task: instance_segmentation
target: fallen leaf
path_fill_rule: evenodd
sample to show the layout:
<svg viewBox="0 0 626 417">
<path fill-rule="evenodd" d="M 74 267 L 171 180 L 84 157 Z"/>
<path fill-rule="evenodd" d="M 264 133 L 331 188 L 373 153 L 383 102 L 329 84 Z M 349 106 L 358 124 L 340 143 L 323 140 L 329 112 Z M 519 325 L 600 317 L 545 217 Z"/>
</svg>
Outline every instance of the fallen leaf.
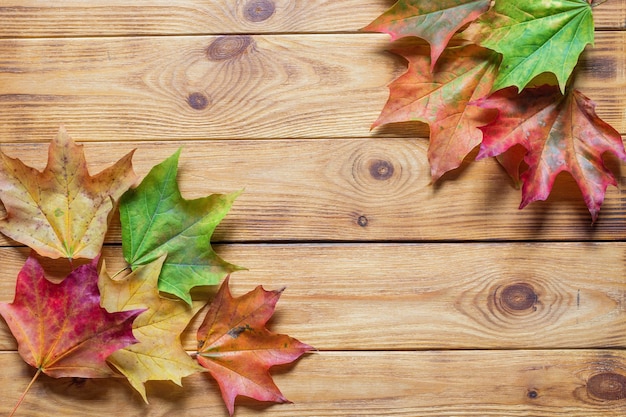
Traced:
<svg viewBox="0 0 626 417">
<path fill-rule="evenodd" d="M 43 269 L 35 257 L 31 254 L 17 277 L 15 300 L 11 303 L 0 303 L 0 313 L 6 321 L 12 333 L 18 342 L 18 352 L 27 363 L 53 377 L 74 377 L 91 378 L 108 377 L 117 375 L 106 363 L 106 358 L 115 351 L 137 342 L 132 332 L 132 321 L 144 310 L 133 310 L 116 313 L 109 313 L 100 306 L 100 296 L 97 285 L 98 277 L 97 265 L 98 258 L 73 270 L 60 284 L 52 283 L 45 278 Z"/>
<path fill-rule="evenodd" d="M 563 93 L 570 75 L 577 63 L 580 54 L 587 44 L 594 44 L 594 24 L 591 6 L 587 0 L 551 0 L 537 1 L 497 0 L 494 7 L 475 22 L 464 32 L 464 36 L 484 47 L 492 49 L 503 55 L 502 62 L 492 92 L 513 85 L 520 91 L 539 74 L 546 72 L 554 73 Z"/>
<path fill-rule="evenodd" d="M 459 167 L 464 159 L 482 141 L 482 134 L 478 127 L 485 124 L 491 120 L 493 114 L 467 104 L 489 94 L 498 64 L 498 55 L 488 50 L 474 45 L 449 48 L 442 54 L 435 72 L 430 72 L 430 60 L 424 47 L 416 46 L 395 51 L 409 61 L 407 72 L 392 82 L 389 87 L 390 91 L 389 98 L 378 119 L 372 126 L 396 122 L 417 121 L 428 123 L 430 128 L 430 141 L 428 154 L 433 182 L 446 172 Z"/>
<path fill-rule="evenodd" d="M 615 177 L 605 165 L 602 158 L 604 152 L 611 152 L 626 162 L 626 154 L 620 134 L 596 115 L 594 103 L 577 90 L 570 91 L 565 95 L 561 95 L 558 86 L 545 86 L 524 90 L 518 95 L 514 86 L 500 91 L 488 97 L 478 100 L 474 104 L 483 108 L 498 110 L 498 116 L 493 122 L 481 128 L 485 136 L 477 158 L 499 155 L 518 143 L 527 150 L 524 160 L 529 168 L 520 176 L 523 183 L 521 208 L 534 201 L 547 199 L 557 175 L 564 171 L 572 175 L 579 187 L 593 220 L 597 218 L 608 185 L 616 185 Z"/>
<path fill-rule="evenodd" d="M 384 32 L 389 34 L 393 40 L 408 36 L 415 36 L 427 41 L 431 47 L 431 71 L 453 35 L 466 24 L 474 20 L 489 9 L 491 0 L 446 0 L 434 1 L 412 0 L 399 0 L 393 6 L 364 29 L 366 31 Z"/>
<path fill-rule="evenodd" d="M 189 355 L 181 345 L 180 335 L 192 318 L 206 303 L 195 302 L 193 307 L 180 300 L 167 299 L 160 296 L 157 287 L 157 281 L 165 255 L 150 263 L 139 267 L 129 275 L 119 280 L 112 280 L 103 265 L 98 283 L 101 295 L 101 305 L 109 312 L 127 311 L 137 309 L 145 309 L 133 322 L 133 333 L 139 342 L 115 352 L 108 358 L 108 362 L 124 375 L 147 403 L 147 397 L 144 383 L 150 380 L 169 380 L 179 385 L 182 385 L 181 379 L 196 372 L 205 371 Z"/>
<path fill-rule="evenodd" d="M 239 192 L 226 195 L 216 194 L 192 200 L 186 200 L 181 195 L 177 183 L 178 161 L 180 149 L 175 154 L 153 168 L 137 188 L 129 190 L 120 200 L 120 214 L 122 229 L 122 246 L 125 260 L 134 268 L 151 262 L 163 255 L 167 254 L 158 283 L 159 290 L 176 296 L 191 304 L 190 289 L 196 286 L 217 284 L 225 275 L 240 268 L 223 260 L 213 251 L 210 241 L 213 231 L 229 210 Z"/>
<path fill-rule="evenodd" d="M 108 225 L 109 216 L 117 200 L 136 181 L 131 163 L 132 151 L 115 164 L 93 177 L 89 175 L 82 147 L 74 143 L 63 127 L 50 145 L 47 165 L 42 172 L 27 166 L 18 159 L 12 158 L 0 151 L 0 197 L 7 213 L 6 217 L 0 220 L 0 231 L 9 237 L 32 248 L 41 255 L 52 258 L 95 258 L 100 252 Z"/>
<path fill-rule="evenodd" d="M 266 291 L 260 286 L 254 290 L 238 298 L 233 298 L 228 287 L 229 281 L 228 276 L 222 284 L 206 315 L 198 331 L 198 361 L 217 381 L 230 415 L 234 413 L 234 404 L 236 396 L 241 395 L 263 401 L 268 401 L 281 403 L 288 402 L 274 383 L 269 371 L 270 366 L 290 363 L 314 348 L 286 335 L 272 333 L 264 326 L 271 317 L 282 291 Z"/>
<path fill-rule="evenodd" d="M 522 169 L 522 164 L 527 153 L 525 148 L 520 145 L 514 145 L 502 153 L 496 156 L 496 159 L 505 170 L 512 180 L 516 189 L 520 189 L 522 184 L 520 176 Z"/>
</svg>

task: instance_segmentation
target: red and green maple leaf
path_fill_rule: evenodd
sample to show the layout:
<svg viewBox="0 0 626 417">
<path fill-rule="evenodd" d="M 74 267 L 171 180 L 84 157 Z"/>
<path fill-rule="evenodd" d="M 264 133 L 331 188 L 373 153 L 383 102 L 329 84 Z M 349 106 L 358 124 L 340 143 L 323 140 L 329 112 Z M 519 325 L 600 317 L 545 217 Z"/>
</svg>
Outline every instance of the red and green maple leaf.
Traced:
<svg viewBox="0 0 626 417">
<path fill-rule="evenodd" d="M 0 197 L 7 213 L 6 217 L 0 220 L 0 231 L 9 237 L 30 247 L 43 256 L 54 258 L 95 258 L 100 252 L 108 226 L 109 216 L 119 198 L 132 185 L 136 178 L 131 165 L 132 151 L 112 166 L 94 176 L 89 176 L 82 146 L 74 143 L 65 130 L 61 128 L 56 139 L 50 143 L 47 165 L 42 172 L 27 166 L 18 159 L 11 158 L 0 151 Z"/>
<path fill-rule="evenodd" d="M 534 201 L 547 199 L 557 175 L 565 171 L 572 175 L 579 187 L 593 220 L 597 218 L 608 185 L 616 185 L 615 177 L 605 165 L 602 158 L 604 152 L 611 152 L 625 162 L 626 154 L 621 136 L 617 131 L 597 116 L 594 103 L 576 89 L 562 95 L 557 86 L 545 86 L 525 89 L 519 95 L 514 87 L 501 90 L 488 97 L 475 101 L 478 107 L 498 110 L 497 118 L 482 128 L 484 138 L 478 158 L 500 155 L 515 145 L 522 145 L 527 150 L 523 160 L 529 167 L 520 177 L 523 183 L 521 208 Z"/>
<path fill-rule="evenodd" d="M 380 16 L 363 30 L 388 33 L 393 40 L 408 36 L 415 36 L 427 41 L 431 47 L 431 69 L 433 69 L 436 63 L 454 34 L 466 24 L 473 21 L 489 9 L 491 0 L 446 0 L 434 1 L 412 0 L 398 0 L 390 9 Z"/>
<path fill-rule="evenodd" d="M 222 284 L 215 298 L 211 304 L 205 318 L 198 331 L 198 340 L 199 344 L 197 358 L 199 363 L 206 368 L 217 381 L 229 412 L 233 415 L 235 399 L 239 394 L 262 401 L 268 401 L 281 403 L 288 402 L 275 384 L 269 372 L 269 368 L 275 365 L 290 363 L 314 348 L 288 336 L 271 332 L 265 327 L 283 290 L 267 291 L 260 286 L 239 298 L 233 298 L 228 287 L 228 276 Z"/>
<path fill-rule="evenodd" d="M 492 113 L 467 104 L 483 97 L 490 92 L 498 65 L 498 56 L 491 51 L 474 45 L 445 49 L 434 74 L 430 70 L 430 59 L 424 47 L 420 46 L 408 47 L 395 52 L 406 58 L 409 63 L 407 71 L 389 85 L 390 93 L 389 98 L 378 119 L 372 127 L 394 122 L 417 121 L 428 123 L 430 128 L 430 142 L 428 152 L 432 179 L 436 180 L 446 172 L 459 167 L 464 159 L 482 141 L 482 134 L 478 128 L 491 120 Z"/>
<path fill-rule="evenodd" d="M 144 310 L 134 310 L 117 313 L 109 313 L 100 306 L 100 295 L 97 284 L 98 280 L 97 257 L 88 264 L 76 268 L 59 284 L 50 282 L 44 275 L 44 271 L 35 257 L 31 254 L 17 277 L 15 300 L 11 303 L 0 303 L 0 312 L 18 343 L 18 352 L 26 362 L 37 369 L 33 382 L 41 372 L 53 377 L 72 377 L 95 378 L 117 376 L 106 363 L 107 357 L 116 351 L 137 342 L 132 332 L 133 320 Z"/>
</svg>

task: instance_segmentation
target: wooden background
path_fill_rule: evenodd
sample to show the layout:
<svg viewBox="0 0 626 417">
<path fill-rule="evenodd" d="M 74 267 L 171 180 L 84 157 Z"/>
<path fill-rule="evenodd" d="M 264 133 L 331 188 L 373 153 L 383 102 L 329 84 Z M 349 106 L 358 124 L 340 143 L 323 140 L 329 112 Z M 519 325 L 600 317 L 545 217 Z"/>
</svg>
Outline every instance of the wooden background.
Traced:
<svg viewBox="0 0 626 417">
<path fill-rule="evenodd" d="M 233 291 L 237 296 L 260 284 L 272 289 L 287 285 L 271 327 L 317 347 L 319 351 L 274 372 L 278 386 L 294 404 L 274 405 L 239 399 L 235 416 L 626 416 L 626 194 L 612 186 L 594 227 L 573 180 L 561 175 L 552 198 L 518 211 L 520 195 L 493 160 L 472 162 L 432 186 L 426 157 L 427 127 L 410 123 L 369 130 L 388 97 L 387 84 L 406 69 L 402 60 L 386 52 L 389 36 L 358 31 L 394 3 L 387 0 L 54 0 L 0 0 L 0 137 L 3 151 L 41 169 L 45 164 L 47 144 L 63 123 L 76 141 L 83 142 L 93 174 L 136 147 L 135 168 L 140 177 L 182 145 L 180 185 L 186 198 L 245 189 L 214 236 L 217 252 L 227 260 L 250 269 L 232 274 Z M 169 383 L 148 383 L 149 406 L 122 380 L 39 379 L 17 414 L 23 416 L 227 416 L 215 385 L 206 374 L 185 378 L 183 389 Z M 577 86 L 598 104 L 598 115 L 626 134 L 626 1 L 610 0 L 595 9 L 597 43 L 581 58 Z M 18 357 L 14 341 L 3 322 L 0 326 L 0 413 L 7 414 L 35 372 Z M 4 238 L 0 242 L 0 301 L 12 301 L 16 275 L 29 251 Z M 113 221 L 104 252 L 108 263 L 122 266 L 119 220 Z M 623 166 L 609 157 L 608 162 L 617 172 L 622 190 L 626 182 Z M 194 349 L 195 329 L 185 334 L 186 347 Z"/>
</svg>

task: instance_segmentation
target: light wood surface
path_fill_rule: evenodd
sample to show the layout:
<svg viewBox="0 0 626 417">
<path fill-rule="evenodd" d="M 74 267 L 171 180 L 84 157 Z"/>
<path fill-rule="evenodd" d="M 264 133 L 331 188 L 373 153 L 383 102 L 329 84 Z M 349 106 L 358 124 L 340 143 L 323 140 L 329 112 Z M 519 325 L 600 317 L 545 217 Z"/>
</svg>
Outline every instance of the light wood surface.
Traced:
<svg viewBox="0 0 626 417">
<path fill-rule="evenodd" d="M 359 30 L 394 4 L 393 0 L 172 0 L 136 0 L 131 4 L 122 0 L 102 0 L 96 3 L 72 0 L 56 0 L 52 3 L 45 0 L 5 0 L 0 5 L 0 36 L 17 37 L 115 36 L 134 35 L 193 34 L 213 34 L 249 32 L 258 33 L 332 33 Z M 593 10 L 597 29 L 623 29 L 626 18 L 626 6 L 619 0 L 610 0 Z"/>
<path fill-rule="evenodd" d="M 613 243 L 525 243 L 503 244 L 489 243 L 431 244 L 271 244 L 217 245 L 216 250 L 224 259 L 249 269 L 231 274 L 231 285 L 234 295 L 241 295 L 259 285 L 269 289 L 286 288 L 279 303 L 278 314 L 272 321 L 274 330 L 306 341 L 321 350 L 350 350 L 548 348 L 626 347 L 626 301 L 622 298 L 626 290 L 626 266 L 622 259 L 626 245 Z M 4 248 L 0 253 L 3 263 L 0 286 L 1 301 L 12 301 L 16 276 L 29 253 L 28 249 Z M 107 268 L 113 273 L 125 267 L 119 247 L 111 247 L 104 251 Z M 50 278 L 60 279 L 67 274 L 67 263 L 42 259 Z M 3 322 L 0 326 L 0 350 L 15 348 L 15 343 Z M 197 345 L 195 331 L 200 323 L 194 323 L 184 337 L 186 347 L 191 350 Z"/>
<path fill-rule="evenodd" d="M 182 147 L 179 181 L 184 197 L 189 199 L 216 192 L 225 193 L 243 189 L 228 215 L 216 231 L 213 239 L 218 242 L 317 241 L 429 241 L 508 240 L 614 240 L 626 237 L 626 209 L 623 198 L 625 179 L 620 177 L 620 188 L 609 187 L 598 221 L 593 225 L 574 180 L 565 174 L 559 177 L 552 196 L 545 202 L 538 202 L 518 211 L 521 195 L 494 159 L 470 162 L 458 171 L 449 174 L 436 184 L 431 183 L 426 155 L 427 141 L 403 138 L 378 138 L 373 139 L 303 139 L 129 142 L 85 143 L 85 150 L 93 175 L 134 148 L 138 149 L 133 159 L 136 172 L 141 178 L 155 165 Z M 45 167 L 47 143 L 2 144 L 4 152 L 40 169 Z M 107 241 L 118 244 L 121 238 L 119 220 L 114 219 Z M 609 165 L 619 172 L 621 166 L 609 158 Z M 1 237 L 0 242 L 11 244 L 6 238 Z"/>
<path fill-rule="evenodd" d="M 615 383 L 626 370 L 624 352 L 612 350 L 495 350 L 491 351 L 357 352 L 325 352 L 309 354 L 292 367 L 282 368 L 275 373 L 276 382 L 293 404 L 271 405 L 244 400 L 239 402 L 235 416 L 332 416 L 351 417 L 392 415 L 401 417 L 478 416 L 500 417 L 595 416 L 622 417 L 626 411 L 624 400 L 615 400 Z M 46 417 L 53 415 L 136 417 L 186 416 L 197 417 L 228 416 L 214 385 L 207 375 L 197 374 L 183 380 L 183 389 L 169 383 L 150 383 L 148 394 L 150 405 L 131 393 L 122 379 L 110 379 L 105 381 L 73 379 L 54 380 L 45 376 L 33 387 L 32 397 L 37 398 L 23 404 L 22 415 L 33 417 Z M 33 373 L 14 352 L 0 354 L 0 383 L 5 387 L 4 396 L 17 397 Z"/>
<path fill-rule="evenodd" d="M 397 125 L 369 130 L 388 97 L 387 85 L 407 68 L 403 59 L 388 52 L 390 44 L 387 34 L 252 34 L 191 36 L 0 39 L 0 134 L 12 141 L 46 141 L 61 122 L 70 132 L 87 141 L 165 140 L 174 137 L 178 139 L 266 139 L 285 138 L 428 137 L 426 125 Z M 623 110 L 626 105 L 626 56 L 620 51 L 626 40 L 626 32 L 597 32 L 595 45 L 581 61 L 576 80 L 578 88 L 597 103 L 597 114 L 622 132 L 626 132 Z"/>
<path fill-rule="evenodd" d="M 179 185 L 186 198 L 244 189 L 214 236 L 215 249 L 224 259 L 249 269 L 231 275 L 233 294 L 240 295 L 260 284 L 269 289 L 286 286 L 270 326 L 318 348 L 293 365 L 274 369 L 275 381 L 292 404 L 272 405 L 238 398 L 235 416 L 590 417 L 626 415 L 626 205 L 621 190 L 626 184 L 623 165 L 608 155 L 605 162 L 618 173 L 619 188 L 610 187 L 598 221 L 593 226 L 573 179 L 561 175 L 551 198 L 518 211 L 520 193 L 493 160 L 470 162 L 431 185 L 426 157 L 428 129 L 424 124 L 401 124 L 369 130 L 388 97 L 387 85 L 406 68 L 402 59 L 389 53 L 389 36 L 358 31 L 395 2 L 386 0 L 139 0 L 132 2 L 117 0 L 0 0 L 0 145 L 6 153 L 42 170 L 46 160 L 47 144 L 63 123 L 74 139 L 84 144 L 90 171 L 94 174 L 135 148 L 134 167 L 140 177 L 181 146 Z M 206 374 L 184 378 L 184 389 L 169 383 L 148 383 L 149 406 L 121 379 L 94 380 L 41 378 L 31 389 L 17 416 L 227 416 L 216 385 Z M 597 114 L 626 135 L 626 1 L 610 0 L 595 8 L 596 42 L 581 57 L 575 85 L 597 103 Z M 0 415 L 7 415 L 35 372 L 17 354 L 14 340 L 0 319 Z M 0 236 L 0 301 L 12 301 L 16 276 L 30 251 Z M 113 218 L 103 254 L 111 270 L 123 268 L 119 219 Z M 69 267 L 63 262 L 43 260 L 51 279 L 62 279 Z M 193 352 L 198 319 L 182 334 L 185 347 Z M 196 291 L 196 297 L 210 297 L 215 288 Z"/>
</svg>

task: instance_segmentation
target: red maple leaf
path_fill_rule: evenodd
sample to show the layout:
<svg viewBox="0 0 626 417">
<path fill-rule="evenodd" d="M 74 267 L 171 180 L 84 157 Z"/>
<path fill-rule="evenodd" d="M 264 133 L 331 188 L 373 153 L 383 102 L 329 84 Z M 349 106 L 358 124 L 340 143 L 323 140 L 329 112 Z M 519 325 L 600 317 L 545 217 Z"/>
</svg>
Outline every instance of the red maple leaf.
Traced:
<svg viewBox="0 0 626 417">
<path fill-rule="evenodd" d="M 100 295 L 97 284 L 98 280 L 97 258 L 85 265 L 76 268 L 60 284 L 52 283 L 45 278 L 43 269 L 32 253 L 17 276 L 15 299 L 12 303 L 0 303 L 0 313 L 6 321 L 12 333 L 18 342 L 18 352 L 25 361 L 38 370 L 33 380 L 42 372 L 53 377 L 80 377 L 85 378 L 108 377 L 118 375 L 106 364 L 106 358 L 115 351 L 137 342 L 132 333 L 133 320 L 144 310 L 133 310 L 116 313 L 109 313 L 100 306 Z"/>
<path fill-rule="evenodd" d="M 523 160 L 529 167 L 520 175 L 523 183 L 521 208 L 534 201 L 547 199 L 557 175 L 562 172 L 570 172 L 578 185 L 594 222 L 597 217 L 608 185 L 616 185 L 615 177 L 603 162 L 602 155 L 609 151 L 625 162 L 626 156 L 622 139 L 618 132 L 596 115 L 594 103 L 577 90 L 572 90 L 563 95 L 557 86 L 545 85 L 540 87 L 524 89 L 519 95 L 513 86 L 472 103 L 482 108 L 499 110 L 497 118 L 481 128 L 484 135 L 478 158 L 500 155 L 518 143 L 527 150 Z"/>
<path fill-rule="evenodd" d="M 277 302 L 283 290 L 267 291 L 259 286 L 252 291 L 238 298 L 232 298 L 226 277 L 209 309 L 203 322 L 198 331 L 198 340 L 199 344 L 197 358 L 199 363 L 206 368 L 217 381 L 229 412 L 233 415 L 235 398 L 241 395 L 259 400 L 283 403 L 288 401 L 274 383 L 268 369 L 275 365 L 290 363 L 313 348 L 289 336 L 270 332 L 265 326 L 273 314 Z"/>
<path fill-rule="evenodd" d="M 90 378 L 116 375 L 106 363 L 106 359 L 112 352 L 137 342 L 132 333 L 132 322 L 143 310 L 134 310 L 117 313 L 109 313 L 100 306 L 100 296 L 97 285 L 98 279 L 97 258 L 85 265 L 79 267 L 72 272 L 60 284 L 52 283 L 45 278 L 43 269 L 35 257 L 31 254 L 17 277 L 15 300 L 11 303 L 0 303 L 0 312 L 18 342 L 18 352 L 26 362 L 53 377 L 64 377 L 68 376 Z"/>
<path fill-rule="evenodd" d="M 407 71 L 389 85 L 390 93 L 389 98 L 379 117 L 372 127 L 394 122 L 419 121 L 430 124 L 430 140 L 428 155 L 433 182 L 445 173 L 460 166 L 464 159 L 482 141 L 482 133 L 477 127 L 484 125 L 492 119 L 492 113 L 467 104 L 487 95 L 490 91 L 496 74 L 499 60 L 498 55 L 486 49 L 473 45 L 463 47 L 447 48 L 441 56 L 434 73 L 430 72 L 430 60 L 427 50 L 422 46 L 407 47 L 395 52 L 406 58 L 409 63 Z"/>
</svg>

